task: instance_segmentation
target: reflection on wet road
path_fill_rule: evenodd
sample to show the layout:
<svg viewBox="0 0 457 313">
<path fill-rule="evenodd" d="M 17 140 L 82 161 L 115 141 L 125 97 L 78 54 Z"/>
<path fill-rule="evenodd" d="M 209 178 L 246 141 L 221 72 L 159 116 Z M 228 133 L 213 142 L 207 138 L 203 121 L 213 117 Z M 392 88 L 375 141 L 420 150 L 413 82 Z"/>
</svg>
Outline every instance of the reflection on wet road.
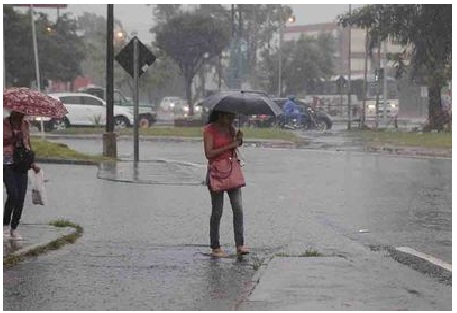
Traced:
<svg viewBox="0 0 457 313">
<path fill-rule="evenodd" d="M 76 243 L 29 260 L 9 270 L 4 270 L 4 309 L 9 310 L 165 310 L 231 310 L 252 284 L 252 277 L 259 265 L 277 252 L 298 255 L 311 248 L 329 256 L 336 255 L 355 259 L 371 245 L 382 245 L 410 247 L 451 263 L 451 189 L 452 185 L 451 160 L 395 158 L 356 152 L 242 148 L 247 186 L 243 191 L 246 242 L 254 254 L 243 264 L 234 259 L 213 260 L 207 256 L 209 236 L 210 200 L 207 189 L 200 183 L 204 180 L 205 166 L 201 143 L 150 143 L 141 146 L 140 163 L 136 175 L 132 161 L 125 160 L 114 166 L 100 167 L 60 165 L 42 165 L 49 179 L 47 188 L 50 205 L 37 209 L 26 209 L 23 223 L 46 223 L 51 220 L 65 218 L 84 227 L 84 234 Z M 228 250 L 233 252 L 232 214 L 227 200 L 221 225 L 221 244 Z M 98 151 L 99 142 L 69 142 L 70 146 L 84 147 L 83 151 Z M 131 143 L 120 147 L 121 153 L 128 153 Z M 140 183 L 126 183 L 122 181 L 136 178 Z"/>
</svg>

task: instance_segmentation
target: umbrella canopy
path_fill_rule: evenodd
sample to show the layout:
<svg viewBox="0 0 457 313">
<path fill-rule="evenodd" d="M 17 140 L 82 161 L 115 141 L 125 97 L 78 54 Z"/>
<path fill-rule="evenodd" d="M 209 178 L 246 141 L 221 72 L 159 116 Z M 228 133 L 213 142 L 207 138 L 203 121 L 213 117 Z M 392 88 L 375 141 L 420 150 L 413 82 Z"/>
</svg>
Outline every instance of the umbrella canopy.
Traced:
<svg viewBox="0 0 457 313">
<path fill-rule="evenodd" d="M 207 107 L 209 112 L 215 110 L 240 114 L 250 115 L 257 114 L 264 114 L 277 116 L 282 113 L 281 108 L 265 94 L 248 92 L 241 90 L 239 91 L 223 91 L 207 98 L 203 101 L 202 105 Z"/>
<path fill-rule="evenodd" d="M 39 91 L 27 88 L 10 88 L 4 89 L 3 100 L 3 108 L 13 111 L 17 111 L 25 114 L 31 116 L 62 118 L 68 113 L 63 103 L 56 99 L 40 92 Z"/>
</svg>

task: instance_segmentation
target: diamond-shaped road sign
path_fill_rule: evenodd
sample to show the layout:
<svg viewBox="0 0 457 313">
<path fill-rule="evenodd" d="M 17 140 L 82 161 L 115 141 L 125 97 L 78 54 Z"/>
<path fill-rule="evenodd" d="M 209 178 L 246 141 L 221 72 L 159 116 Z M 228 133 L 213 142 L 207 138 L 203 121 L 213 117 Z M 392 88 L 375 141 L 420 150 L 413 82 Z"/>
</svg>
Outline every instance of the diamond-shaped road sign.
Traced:
<svg viewBox="0 0 457 313">
<path fill-rule="evenodd" d="M 134 76 L 133 71 L 133 59 L 134 41 L 135 37 L 114 57 L 118 62 L 124 69 L 127 72 L 133 77 Z M 147 69 L 143 70 L 145 65 L 149 66 L 155 62 L 156 57 L 138 38 L 138 48 L 139 54 L 138 63 L 139 67 L 138 72 L 140 77 Z"/>
</svg>

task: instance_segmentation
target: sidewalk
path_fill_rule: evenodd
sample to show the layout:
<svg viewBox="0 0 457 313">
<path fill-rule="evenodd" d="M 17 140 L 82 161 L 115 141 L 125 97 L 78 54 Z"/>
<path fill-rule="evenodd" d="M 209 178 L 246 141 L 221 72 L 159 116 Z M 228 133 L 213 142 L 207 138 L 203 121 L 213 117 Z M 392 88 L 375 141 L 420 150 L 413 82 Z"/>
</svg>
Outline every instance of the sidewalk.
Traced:
<svg viewBox="0 0 457 313">
<path fill-rule="evenodd" d="M 245 311 L 251 310 L 258 311 L 280 311 L 304 310 L 309 311 L 332 310 L 426 310 L 451 310 L 452 296 L 452 288 L 429 278 L 418 272 L 393 260 L 387 261 L 384 255 L 371 251 L 355 258 L 339 256 L 325 257 L 275 257 L 267 264 L 263 264 L 253 278 L 250 293 L 236 305 L 235 309 Z M 76 231 L 72 228 L 61 228 L 45 225 L 23 224 L 20 229 L 24 239 L 23 241 L 4 240 L 3 245 L 4 256 L 23 256 L 28 253 L 64 236 Z M 438 299 L 435 294 L 441 295 Z"/>
<path fill-rule="evenodd" d="M 451 288 L 428 279 L 421 274 L 393 261 L 388 264 L 380 266 L 378 259 L 382 258 L 379 254 L 377 259 L 373 257 L 350 259 L 339 257 L 288 257 L 274 258 L 257 278 L 259 281 L 249 298 L 238 307 L 239 310 L 269 311 L 274 310 L 288 311 L 297 310 L 315 311 L 326 310 L 373 310 L 377 311 L 416 310 L 424 311 L 435 310 L 451 310 L 452 296 Z M 397 272 L 395 277 L 391 271 Z M 434 295 L 441 294 L 439 298 Z"/>
<path fill-rule="evenodd" d="M 21 241 L 15 241 L 10 238 L 3 238 L 3 257 L 14 256 L 21 256 L 43 247 L 60 238 L 76 232 L 75 228 L 68 227 L 62 228 L 48 225 L 38 224 L 21 224 L 18 229 L 23 238 Z"/>
</svg>

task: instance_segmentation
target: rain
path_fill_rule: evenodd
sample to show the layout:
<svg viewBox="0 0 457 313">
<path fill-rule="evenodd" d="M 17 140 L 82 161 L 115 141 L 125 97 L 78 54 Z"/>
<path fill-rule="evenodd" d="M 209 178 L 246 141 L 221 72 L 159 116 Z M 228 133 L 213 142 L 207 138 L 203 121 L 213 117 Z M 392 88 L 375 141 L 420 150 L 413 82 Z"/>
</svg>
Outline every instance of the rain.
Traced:
<svg viewBox="0 0 457 313">
<path fill-rule="evenodd" d="M 415 310 L 451 310 L 452 304 L 452 9 L 450 4 L 66 4 L 3 4 L 4 178 L 3 305 L 5 310 L 95 310 L 222 311 Z M 35 161 L 29 172 L 22 214 L 16 212 L 9 176 L 17 160 L 12 151 L 17 151 L 17 132 L 34 153 Z M 210 190 L 217 180 L 230 179 L 235 165 L 241 169 L 243 182 L 220 193 Z M 30 196 L 38 191 L 30 181 L 38 165 L 47 202 L 35 204 Z M 14 112 L 22 113 L 27 130 L 16 125 Z M 230 170 L 217 168 L 223 159 L 230 160 Z M 14 233 L 17 214 L 21 220 Z"/>
</svg>

